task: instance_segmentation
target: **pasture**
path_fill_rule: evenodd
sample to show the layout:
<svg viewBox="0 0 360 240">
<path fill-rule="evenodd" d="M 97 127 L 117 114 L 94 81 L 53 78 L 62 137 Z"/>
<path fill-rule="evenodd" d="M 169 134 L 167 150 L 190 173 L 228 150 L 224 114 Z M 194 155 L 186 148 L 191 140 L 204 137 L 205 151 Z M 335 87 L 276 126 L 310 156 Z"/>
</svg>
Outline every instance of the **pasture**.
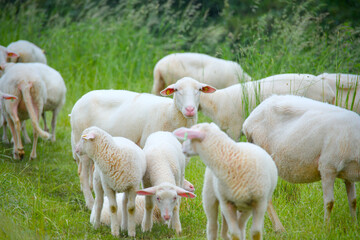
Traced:
<svg viewBox="0 0 360 240">
<path fill-rule="evenodd" d="M 60 72 L 67 86 L 66 102 L 58 117 L 56 142 L 39 140 L 36 160 L 28 161 L 32 144 L 25 145 L 25 158 L 19 161 L 12 159 L 12 145 L 0 143 L 0 239 L 114 239 L 108 226 L 104 226 L 95 231 L 89 221 L 91 212 L 86 208 L 77 172 L 77 166 L 72 157 L 70 139 L 71 128 L 68 115 L 74 104 L 83 94 L 96 89 L 124 89 L 139 92 L 150 92 L 153 81 L 152 70 L 158 60 L 167 54 L 186 51 L 199 52 L 238 62 L 249 75 L 256 79 L 282 73 L 307 73 L 316 75 L 326 72 L 336 72 L 360 74 L 360 25 L 341 24 L 328 31 L 321 25 L 326 17 L 316 15 L 316 11 L 307 5 L 312 1 L 299 5 L 290 2 L 279 15 L 266 15 L 255 22 L 244 22 L 240 28 L 242 33 L 235 35 L 220 22 L 211 22 L 196 4 L 188 4 L 183 12 L 174 11 L 169 0 L 163 4 L 149 3 L 141 5 L 141 1 L 128 0 L 115 7 L 110 7 L 103 2 L 90 2 L 86 8 L 76 11 L 76 16 L 70 11 L 66 13 L 46 10 L 29 1 L 21 5 L 7 4 L 0 12 L 0 45 L 6 46 L 17 39 L 26 39 L 45 49 L 49 66 Z M 323 204 L 321 182 L 295 185 L 280 180 L 273 196 L 273 204 L 285 228 L 286 233 L 274 233 L 269 216 L 265 216 L 264 239 L 359 239 L 360 228 L 351 221 L 346 194 L 345 186 L 339 178 L 335 184 L 335 202 L 329 225 L 323 221 Z M 195 187 L 196 199 L 182 199 L 180 215 L 183 231 L 179 237 L 165 225 L 155 224 L 152 232 L 143 233 L 138 225 L 136 239 L 206 239 L 206 217 L 202 207 L 201 195 L 205 166 L 198 157 L 193 157 L 187 167 L 185 176 Z M 200 113 L 199 122 L 212 121 Z M 121 232 L 121 238 L 127 238 L 126 232 Z M 31 128 L 28 122 L 28 129 L 31 138 Z M 358 207 L 357 212 L 358 220 L 360 216 Z M 47 114 L 49 123 L 51 114 Z M 75 8 L 76 0 L 71 6 Z"/>
</svg>

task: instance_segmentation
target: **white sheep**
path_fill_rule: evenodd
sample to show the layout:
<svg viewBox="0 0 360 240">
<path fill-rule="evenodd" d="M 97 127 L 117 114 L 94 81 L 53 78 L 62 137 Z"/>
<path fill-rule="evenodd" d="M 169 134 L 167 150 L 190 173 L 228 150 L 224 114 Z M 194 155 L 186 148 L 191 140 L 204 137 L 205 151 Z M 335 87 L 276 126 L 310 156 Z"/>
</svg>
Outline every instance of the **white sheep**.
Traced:
<svg viewBox="0 0 360 240">
<path fill-rule="evenodd" d="M 162 91 L 164 96 L 174 95 L 174 99 L 165 98 L 145 93 L 139 93 L 123 90 L 103 90 L 91 91 L 80 98 L 75 104 L 71 113 L 71 123 L 72 131 L 71 136 L 72 150 L 79 140 L 82 132 L 86 128 L 92 126 L 97 126 L 105 130 L 113 136 L 118 136 L 125 137 L 131 140 L 141 147 L 143 147 L 148 136 L 152 133 L 158 131 L 172 131 L 182 126 L 190 127 L 197 122 L 197 110 L 199 102 L 200 93 L 211 93 L 216 90 L 212 87 L 190 78 L 184 78 L 179 80 Z M 79 171 L 81 187 L 85 197 L 87 207 L 91 210 L 93 203 L 93 198 L 89 184 L 89 171 L 91 162 L 86 156 L 80 157 L 73 151 L 73 157 L 79 165 Z"/>
<path fill-rule="evenodd" d="M 222 132 L 216 124 L 212 123 L 201 123 L 189 128 L 181 128 L 173 132 L 179 138 L 186 140 L 183 145 L 183 151 L 189 155 L 199 155 L 201 159 L 207 167 L 204 181 L 203 192 L 202 191 L 204 208 L 207 218 L 207 239 L 217 239 L 217 231 L 218 207 L 220 204 L 221 213 L 224 217 L 231 239 L 245 239 L 246 222 L 251 214 L 253 217 L 253 223 L 251 229 L 251 235 L 253 239 L 261 239 L 265 212 L 275 189 L 277 182 L 277 170 L 274 162 L 269 154 L 261 148 L 251 143 L 236 142 Z M 222 238 L 228 239 L 224 230 Z M 238 220 L 237 214 L 241 211 L 241 214 Z"/>
<path fill-rule="evenodd" d="M 136 233 L 135 228 L 135 202 L 136 192 L 139 188 L 141 182 L 146 170 L 146 162 L 145 155 L 140 147 L 128 139 L 119 137 L 115 140 L 105 131 L 97 127 L 92 126 L 84 130 L 80 140 L 76 147 L 76 152 L 81 155 L 85 154 L 94 161 L 95 168 L 94 177 L 95 203 L 93 207 L 94 215 L 93 224 L 95 229 L 99 227 L 101 212 L 103 206 L 104 192 L 108 198 L 110 204 L 109 209 L 111 213 L 111 233 L 115 236 L 119 236 L 119 223 L 117 215 L 117 209 L 118 205 L 116 201 L 116 192 L 125 192 L 122 205 L 122 221 L 121 226 L 122 230 L 128 230 L 128 235 L 134 237 Z"/>
<path fill-rule="evenodd" d="M 136 225 L 140 225 L 142 223 L 144 215 L 145 209 L 145 196 L 143 195 L 137 195 L 135 201 L 136 208 L 135 213 L 135 221 Z M 104 200 L 103 207 L 101 213 L 100 222 L 105 225 L 110 226 L 110 218 L 109 201 L 107 197 L 105 195 Z M 124 195 L 124 193 L 117 193 L 116 196 L 118 206 L 117 211 L 117 216 L 119 220 L 120 225 L 122 221 L 121 215 L 122 217 L 122 203 Z M 156 204 L 153 209 L 153 213 L 152 218 L 153 223 L 163 223 L 164 221 L 161 215 L 160 209 L 159 209 Z M 184 183 L 183 188 L 188 191 L 193 192 L 195 190 L 193 185 L 189 182 L 185 180 L 184 179 Z M 94 211 L 91 212 L 90 222 L 94 222 Z"/>
<path fill-rule="evenodd" d="M 2 106 L 1 102 L 3 101 L 2 99 L 7 100 L 14 100 L 18 98 L 16 96 L 5 93 L 4 93 L 0 91 L 0 98 L 1 96 L 0 105 L 0 128 L 2 125 L 3 129 L 3 136 L 2 138 L 3 142 L 7 142 L 6 124 L 7 124 L 3 116 L 2 111 Z"/>
<path fill-rule="evenodd" d="M 55 142 L 56 138 L 55 131 L 57 116 L 63 106 L 65 102 L 66 96 L 66 87 L 63 79 L 59 72 L 45 64 L 41 63 L 16 63 L 19 64 L 24 64 L 28 65 L 32 67 L 40 73 L 41 79 L 45 84 L 47 93 L 47 98 L 44 107 L 42 115 L 44 122 L 44 130 L 48 131 L 45 113 L 47 111 L 51 111 L 52 115 L 51 128 L 52 128 L 51 135 L 52 133 L 51 141 Z M 13 66 L 17 65 L 13 63 L 8 63 L 1 66 L 0 67 L 5 73 Z M 26 131 L 25 122 L 23 122 L 22 126 L 25 142 L 31 142 Z"/>
<path fill-rule="evenodd" d="M 30 159 L 36 158 L 36 150 L 38 134 L 42 138 L 47 139 L 52 136 L 40 128 L 38 121 L 42 113 L 45 102 L 47 97 L 45 84 L 41 81 L 41 77 L 37 71 L 33 67 L 22 64 L 17 64 L 12 67 L 4 74 L 0 80 L 0 90 L 16 96 L 17 99 L 10 101 L 2 101 L 2 109 L 5 119 L 9 126 L 14 139 L 14 144 L 13 155 L 15 159 L 21 159 L 24 155 L 24 150 L 20 136 L 20 130 L 21 126 L 20 121 L 30 118 L 33 126 L 33 138 L 34 138 L 32 151 L 30 155 Z"/>
<path fill-rule="evenodd" d="M 326 80 L 332 88 L 336 95 L 335 101 L 335 105 L 360 113 L 360 84 L 359 86 L 360 75 L 337 73 L 329 74 L 331 73 L 324 73 L 317 76 L 322 79 Z"/>
<path fill-rule="evenodd" d="M 180 143 L 171 132 L 158 131 L 149 135 L 143 149 L 147 163 L 147 168 L 143 180 L 143 185 L 144 189 L 137 191 L 137 194 L 146 195 L 145 202 L 145 213 L 142 225 L 142 230 L 147 231 L 151 230 L 153 225 L 152 218 L 154 205 L 154 201 L 158 207 L 165 222 L 169 222 L 169 226 L 176 230 L 177 235 L 181 233 L 181 226 L 179 214 L 180 206 L 180 197 L 194 198 L 196 196 L 191 192 L 187 191 L 182 188 L 184 182 L 185 168 L 185 156 L 182 152 L 182 147 Z"/>
<path fill-rule="evenodd" d="M 281 74 L 262 79 L 257 81 L 247 82 L 243 84 L 234 85 L 224 89 L 221 89 L 210 95 L 202 95 L 200 98 L 200 108 L 203 113 L 211 119 L 234 140 L 238 140 L 240 136 L 242 125 L 247 115 L 262 101 L 273 94 L 289 94 L 305 96 L 317 100 L 332 103 L 335 98 L 335 94 L 325 80 L 321 80 L 315 76 L 307 74 Z"/>
<path fill-rule="evenodd" d="M 153 94 L 159 95 L 161 90 L 167 86 L 174 83 L 179 79 L 185 77 L 190 77 L 219 89 L 224 88 L 243 81 L 250 81 L 251 77 L 246 73 L 243 70 L 239 64 L 235 62 L 221 59 L 209 56 L 209 55 L 197 53 L 174 53 L 166 56 L 157 62 L 154 69 L 154 81 L 152 91 Z"/>
<path fill-rule="evenodd" d="M 10 43 L 7 47 L 7 51 L 15 53 L 18 57 L 13 57 L 8 60 L 8 61 L 15 62 L 38 62 L 42 63 L 47 64 L 47 60 L 43 50 L 34 44 L 26 40 L 18 40 L 18 41 Z"/>
<path fill-rule="evenodd" d="M 278 168 L 279 176 L 290 183 L 309 183 L 322 180 L 324 204 L 324 218 L 328 221 L 334 202 L 334 182 L 337 177 L 345 180 L 350 210 L 352 217 L 356 222 L 356 204 L 355 181 L 360 181 L 360 134 L 360 118 L 358 114 L 342 108 L 303 97 L 287 95 L 289 96 L 272 96 L 260 104 L 250 115 L 244 123 L 243 130 L 248 140 L 264 148 L 273 158 Z"/>
<path fill-rule="evenodd" d="M 15 59 L 19 57 L 16 53 L 10 51 L 5 47 L 0 45 L 0 65 L 5 64 L 8 60 L 9 58 L 10 60 L 14 58 Z M 0 77 L 2 76 L 2 72 L 0 70 Z"/>
</svg>

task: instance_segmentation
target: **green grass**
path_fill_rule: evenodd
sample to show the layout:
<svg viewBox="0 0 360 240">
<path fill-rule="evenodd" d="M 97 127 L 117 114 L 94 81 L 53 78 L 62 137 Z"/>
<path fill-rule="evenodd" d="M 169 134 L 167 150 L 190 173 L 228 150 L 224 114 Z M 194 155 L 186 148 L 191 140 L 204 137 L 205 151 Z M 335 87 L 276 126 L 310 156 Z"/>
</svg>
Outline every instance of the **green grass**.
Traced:
<svg viewBox="0 0 360 240">
<path fill-rule="evenodd" d="M 255 23 L 239 26 L 243 31 L 238 35 L 230 35 L 221 22 L 212 22 L 203 16 L 196 6 L 189 4 L 186 13 L 176 12 L 166 5 L 147 4 L 137 8 L 127 0 L 121 7 L 110 9 L 102 5 L 79 11 L 75 22 L 72 14 L 58 15 L 52 13 L 47 19 L 47 12 L 31 3 L 24 4 L 18 9 L 8 4 L 0 13 L 1 46 L 22 38 L 32 41 L 46 50 L 49 65 L 61 73 L 68 89 L 66 103 L 59 116 L 57 127 L 57 141 L 53 143 L 40 140 L 37 149 L 37 159 L 28 161 L 31 145 L 25 145 L 26 156 L 24 160 L 16 161 L 11 158 L 12 146 L 0 143 L 0 239 L 118 239 L 110 235 L 110 228 L 104 226 L 95 231 L 89 222 L 90 212 L 86 208 L 77 173 L 77 167 L 71 155 L 69 114 L 75 102 L 86 92 L 96 89 L 126 89 L 139 92 L 150 92 L 152 85 L 152 71 L 157 60 L 169 53 L 180 51 L 195 51 L 238 61 L 254 80 L 274 74 L 295 72 L 317 74 L 327 71 L 359 74 L 360 66 L 359 62 L 360 51 L 359 30 L 342 24 L 329 33 L 317 26 L 320 19 L 304 5 L 297 8 L 289 2 L 287 11 L 293 9 L 295 13 L 289 17 L 284 9 L 282 17 L 264 16 Z M 335 204 L 329 226 L 324 223 L 321 183 L 295 185 L 279 180 L 273 199 L 274 205 L 287 233 L 274 233 L 269 218 L 265 218 L 264 239 L 359 239 L 360 229 L 351 222 L 344 184 L 338 179 L 335 185 Z M 137 239 L 206 239 L 206 217 L 203 211 L 201 193 L 205 168 L 199 157 L 193 157 L 187 168 L 185 177 L 195 185 L 197 199 L 183 199 L 180 212 L 183 231 L 180 237 L 164 225 L 155 224 L 151 233 L 143 233 L 137 228 Z M 198 121 L 210 121 L 201 113 Z M 121 232 L 121 238 L 126 238 L 126 232 Z M 360 218 L 359 209 L 356 215 Z"/>
</svg>

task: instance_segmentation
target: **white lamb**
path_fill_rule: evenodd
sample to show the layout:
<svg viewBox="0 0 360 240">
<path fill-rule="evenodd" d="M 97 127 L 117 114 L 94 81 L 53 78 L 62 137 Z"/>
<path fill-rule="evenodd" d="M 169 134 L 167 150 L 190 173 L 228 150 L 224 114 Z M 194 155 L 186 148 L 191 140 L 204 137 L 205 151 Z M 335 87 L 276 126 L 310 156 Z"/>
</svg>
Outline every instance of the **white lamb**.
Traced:
<svg viewBox="0 0 360 240">
<path fill-rule="evenodd" d="M 161 90 L 167 86 L 174 83 L 179 79 L 185 77 L 190 77 L 196 79 L 201 82 L 211 85 L 219 89 L 224 88 L 243 81 L 250 81 L 251 77 L 246 73 L 243 70 L 239 64 L 235 62 L 212 57 L 205 54 L 193 53 L 175 53 L 166 56 L 157 62 L 154 69 L 154 81 L 152 91 L 153 94 L 159 95 Z"/>
<path fill-rule="evenodd" d="M 137 195 L 135 201 L 136 206 L 135 217 L 135 221 L 136 225 L 140 225 L 142 223 L 144 215 L 145 209 L 145 196 L 143 195 Z M 100 222 L 103 224 L 110 226 L 110 218 L 109 201 L 107 197 L 105 195 L 104 200 L 103 207 L 101 213 Z M 122 221 L 122 203 L 124 195 L 124 193 L 117 193 L 116 196 L 118 206 L 117 210 L 117 214 L 119 221 L 120 225 Z M 152 218 L 153 223 L 163 223 L 164 221 L 161 215 L 160 209 L 159 209 L 156 204 L 153 209 L 153 213 Z M 184 183 L 183 188 L 188 191 L 193 192 L 195 190 L 193 185 L 189 182 L 185 180 L 184 179 Z M 94 222 L 94 210 L 93 212 L 92 210 L 90 219 L 91 218 L 90 222 Z"/>
<path fill-rule="evenodd" d="M 172 131 L 182 126 L 190 127 L 197 122 L 197 110 L 201 93 L 210 93 L 216 90 L 210 86 L 202 83 L 190 78 L 183 78 L 163 90 L 162 94 L 168 96 L 174 94 L 174 99 L 165 98 L 145 93 L 139 93 L 122 90 L 102 90 L 92 91 L 86 94 L 79 99 L 74 106 L 71 113 L 71 123 L 72 131 L 71 136 L 72 150 L 79 140 L 82 132 L 86 128 L 92 126 L 97 126 L 105 130 L 113 136 L 118 136 L 125 137 L 131 140 L 141 147 L 143 147 L 148 136 L 152 133 L 158 131 Z M 85 198 L 87 207 L 91 210 L 93 203 L 93 198 L 89 184 L 89 172 L 91 161 L 86 157 L 80 157 L 73 151 L 73 156 L 79 165 L 80 182 Z"/>
<path fill-rule="evenodd" d="M 8 60 L 8 61 L 15 62 L 38 62 L 42 63 L 47 64 L 46 56 L 45 55 L 43 50 L 34 44 L 28 41 L 24 40 L 18 40 L 18 41 L 10 43 L 7 47 L 7 51 L 15 53 L 19 57 L 13 57 Z"/>
<path fill-rule="evenodd" d="M 20 130 L 21 126 L 20 121 L 30 118 L 33 126 L 33 138 L 34 138 L 32 151 L 30 155 L 30 159 L 36 158 L 36 150 L 38 134 L 42 138 L 47 139 L 51 137 L 51 135 L 41 129 L 38 122 L 43 110 L 44 105 L 47 97 L 45 84 L 41 81 L 41 77 L 37 71 L 33 67 L 22 64 L 17 64 L 12 67 L 4 74 L 0 80 L 0 90 L 13 95 L 17 97 L 17 99 L 10 101 L 2 101 L 2 110 L 6 121 L 9 125 L 14 141 L 13 157 L 16 159 L 22 159 L 25 153 L 20 136 Z"/>
<path fill-rule="evenodd" d="M 118 205 L 116 201 L 116 192 L 124 192 L 122 215 L 122 221 L 121 226 L 122 230 L 128 230 L 128 235 L 134 237 L 136 233 L 135 228 L 135 202 L 136 192 L 139 188 L 141 182 L 146 170 L 146 162 L 145 155 L 140 147 L 131 141 L 125 138 L 119 138 L 115 141 L 107 132 L 97 127 L 91 127 L 84 130 L 80 140 L 76 147 L 76 152 L 81 155 L 85 154 L 94 161 L 95 168 L 94 177 L 95 203 L 93 207 L 94 215 L 93 224 L 95 229 L 99 227 L 101 212 L 103 206 L 104 192 L 108 198 L 110 204 L 109 209 L 111 213 L 111 233 L 115 236 L 119 236 L 119 223 L 117 215 L 117 209 Z"/>
<path fill-rule="evenodd" d="M 175 229 L 177 234 L 181 234 L 181 226 L 179 214 L 180 204 L 180 197 L 194 198 L 196 196 L 191 192 L 187 191 L 182 188 L 184 182 L 185 168 L 185 156 L 182 152 L 182 147 L 180 143 L 171 132 L 157 131 L 159 132 L 152 133 L 147 139 L 143 151 L 144 151 L 147 163 L 147 168 L 143 180 L 143 185 L 144 189 L 137 191 L 137 194 L 146 195 L 145 202 L 145 213 L 142 225 L 142 230 L 147 231 L 151 230 L 153 225 L 152 218 L 154 206 L 154 201 L 160 210 L 162 218 L 171 225 L 173 229 Z"/>
<path fill-rule="evenodd" d="M 217 239 L 217 231 L 218 207 L 220 203 L 221 212 L 228 228 L 231 239 L 245 239 L 246 224 L 250 215 L 253 215 L 253 223 L 251 229 L 251 235 L 253 239 L 261 239 L 265 212 L 270 201 L 277 183 L 277 170 L 274 162 L 268 153 L 254 144 L 234 141 L 221 131 L 217 125 L 213 123 L 202 123 L 189 128 L 181 128 L 173 132 L 179 138 L 186 140 L 183 145 L 183 151 L 189 155 L 199 155 L 201 159 L 207 167 L 204 181 L 203 192 L 203 197 L 204 209 L 208 220 L 207 225 L 207 239 Z M 223 239 L 228 239 L 227 233 L 223 230 L 222 235 Z M 241 214 L 238 220 L 237 214 L 241 211 Z"/>
<path fill-rule="evenodd" d="M 331 88 L 326 81 L 320 79 L 315 76 L 306 74 L 281 74 L 261 79 L 261 80 L 234 85 L 227 88 L 218 90 L 213 94 L 206 96 L 202 95 L 200 98 L 200 108 L 203 113 L 210 118 L 223 130 L 232 138 L 235 140 L 239 140 L 243 122 L 247 115 L 262 101 L 273 94 L 289 94 L 305 96 L 316 100 L 334 103 L 335 95 Z"/>
<path fill-rule="evenodd" d="M 334 74 L 324 73 L 318 76 L 319 77 L 327 81 L 333 90 L 336 94 L 335 105 L 360 113 L 360 84 L 359 86 L 360 75 L 346 74 L 338 73 Z"/>
<path fill-rule="evenodd" d="M 250 115 L 244 123 L 243 130 L 248 140 L 264 148 L 273 158 L 278 168 L 279 176 L 290 183 L 308 183 L 322 180 L 324 204 L 324 218 L 328 221 L 334 202 L 334 184 L 335 178 L 344 179 L 348 196 L 348 200 L 352 217 L 356 222 L 356 204 L 355 181 L 360 181 L 360 116 L 352 111 L 303 97 L 290 96 L 272 96 L 260 104 Z"/>
</svg>

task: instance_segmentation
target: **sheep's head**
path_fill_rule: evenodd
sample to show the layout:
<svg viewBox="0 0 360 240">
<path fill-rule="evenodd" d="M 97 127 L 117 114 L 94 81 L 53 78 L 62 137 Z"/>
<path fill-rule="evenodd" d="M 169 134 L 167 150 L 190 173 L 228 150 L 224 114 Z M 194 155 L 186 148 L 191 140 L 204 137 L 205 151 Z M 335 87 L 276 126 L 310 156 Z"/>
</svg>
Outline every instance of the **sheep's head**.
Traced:
<svg viewBox="0 0 360 240">
<path fill-rule="evenodd" d="M 160 209 L 161 215 L 165 222 L 171 221 L 170 220 L 173 214 L 173 211 L 177 204 L 179 196 L 182 197 L 190 198 L 194 198 L 197 196 L 193 193 L 185 190 L 186 189 L 181 188 L 169 183 L 163 183 L 157 186 L 147 188 L 137 191 L 137 194 L 142 195 L 153 195 L 155 199 L 155 201 L 159 209 Z"/>
<path fill-rule="evenodd" d="M 193 118 L 197 116 L 198 106 L 199 108 L 200 94 L 201 92 L 206 93 L 212 93 L 216 91 L 214 87 L 199 82 L 189 77 L 185 77 L 177 81 L 176 83 L 169 86 L 160 92 L 161 96 L 169 96 L 174 94 L 174 99 L 177 109 L 181 111 L 185 118 Z"/>
<path fill-rule="evenodd" d="M 102 138 L 103 136 L 108 135 L 105 131 L 97 127 L 93 126 L 88 128 L 83 131 L 80 139 L 76 146 L 75 151 L 78 155 L 81 155 L 88 154 L 94 150 L 93 142 L 97 140 L 98 138 Z"/>
</svg>

